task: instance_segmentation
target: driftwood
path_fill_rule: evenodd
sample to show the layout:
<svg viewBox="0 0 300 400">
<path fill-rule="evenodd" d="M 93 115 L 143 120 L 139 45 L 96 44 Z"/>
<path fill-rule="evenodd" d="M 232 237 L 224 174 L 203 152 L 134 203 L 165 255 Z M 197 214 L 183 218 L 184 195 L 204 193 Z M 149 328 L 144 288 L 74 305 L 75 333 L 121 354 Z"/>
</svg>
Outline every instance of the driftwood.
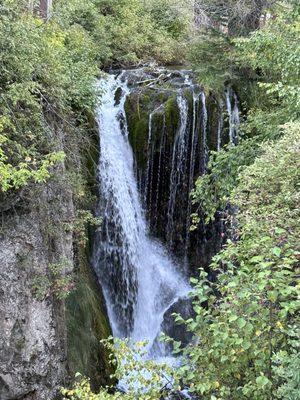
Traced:
<svg viewBox="0 0 300 400">
<path fill-rule="evenodd" d="M 169 79 L 170 75 L 171 74 L 166 75 L 162 74 L 155 78 L 148 79 L 141 81 L 137 82 L 137 85 L 142 85 L 151 86 L 156 83 L 161 83 L 165 82 Z"/>
</svg>

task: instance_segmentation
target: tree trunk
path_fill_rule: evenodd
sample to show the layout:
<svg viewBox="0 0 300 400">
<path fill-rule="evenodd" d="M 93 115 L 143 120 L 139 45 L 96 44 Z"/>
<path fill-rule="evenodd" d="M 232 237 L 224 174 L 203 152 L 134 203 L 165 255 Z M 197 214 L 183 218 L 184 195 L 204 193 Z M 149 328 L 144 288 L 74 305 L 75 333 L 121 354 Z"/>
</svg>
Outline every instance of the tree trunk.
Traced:
<svg viewBox="0 0 300 400">
<path fill-rule="evenodd" d="M 50 17 L 51 16 L 52 0 L 40 0 L 40 14 L 41 16 L 44 20 L 48 20 Z"/>
<path fill-rule="evenodd" d="M 33 10 L 33 0 L 29 0 L 28 2 L 28 6 L 29 12 L 31 12 L 32 14 Z"/>
</svg>

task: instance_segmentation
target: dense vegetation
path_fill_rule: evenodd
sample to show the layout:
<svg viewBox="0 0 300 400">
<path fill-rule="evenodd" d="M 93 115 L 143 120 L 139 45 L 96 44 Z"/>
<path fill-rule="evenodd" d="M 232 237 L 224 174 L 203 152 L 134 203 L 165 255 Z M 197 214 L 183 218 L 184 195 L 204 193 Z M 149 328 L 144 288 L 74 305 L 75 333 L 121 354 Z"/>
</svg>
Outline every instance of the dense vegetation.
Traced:
<svg viewBox="0 0 300 400">
<path fill-rule="evenodd" d="M 46 23 L 35 13 L 29 12 L 28 1 L 14 1 L 4 0 L 0 6 L 0 35 L 1 53 L 0 76 L 1 97 L 0 134 L 0 160 L 1 188 L 4 192 L 21 187 L 32 181 L 40 182 L 49 177 L 49 171 L 54 164 L 62 160 L 64 156 L 60 149 L 58 136 L 49 119 L 49 114 L 55 115 L 62 123 L 70 125 L 75 135 L 80 135 L 80 129 L 84 129 L 88 114 L 93 112 L 96 98 L 95 79 L 99 74 L 100 68 L 107 68 L 112 65 L 119 66 L 129 66 L 152 60 L 163 63 L 181 62 L 185 53 L 184 38 L 188 32 L 187 14 L 175 11 L 171 13 L 165 2 L 148 2 L 146 7 L 138 0 L 121 1 L 95 0 L 84 2 L 78 0 L 56 1 L 52 18 Z"/>
<path fill-rule="evenodd" d="M 243 102 L 244 116 L 238 146 L 229 146 L 211 155 L 207 174 L 198 180 L 192 194 L 194 201 L 199 207 L 200 215 L 194 216 L 194 229 L 203 216 L 208 223 L 220 212 L 232 231 L 232 238 L 214 258 L 210 268 L 216 271 L 217 281 L 212 283 L 207 278 L 207 272 L 201 269 L 199 279 L 193 279 L 195 318 L 184 321 L 177 315 L 176 322 L 185 324 L 194 335 L 192 343 L 183 350 L 175 343 L 175 351 L 183 351 L 182 367 L 174 373 L 165 366 L 149 362 L 140 364 L 126 343 L 119 343 L 111 362 L 117 362 L 117 379 L 134 368 L 138 371 L 133 380 L 139 380 L 146 391 L 131 387 L 127 394 L 110 394 L 105 388 L 98 394 L 93 394 L 87 380 L 79 380 L 74 389 L 64 391 L 65 397 L 73 399 L 158 399 L 164 394 L 162 376 L 173 376 L 173 393 L 182 385 L 201 399 L 300 400 L 299 323 L 299 247 L 299 231 L 300 47 L 300 7 L 297 1 L 234 1 L 206 0 L 198 3 L 179 0 L 88 0 L 56 0 L 52 17 L 46 24 L 35 12 L 28 11 L 28 1 L 2 0 L 0 7 L 0 41 L 1 51 L 0 74 L 0 174 L 1 201 L 11 193 L 18 195 L 20 188 L 32 183 L 45 181 L 57 163 L 72 157 L 62 145 L 59 130 L 65 127 L 76 141 L 83 141 L 96 99 L 95 79 L 101 71 L 112 66 L 134 66 L 147 62 L 170 64 L 188 62 L 192 64 L 201 82 L 220 96 L 226 85 L 233 85 Z M 53 119 L 62 123 L 59 129 Z M 138 344 L 139 352 L 144 344 Z"/>
</svg>

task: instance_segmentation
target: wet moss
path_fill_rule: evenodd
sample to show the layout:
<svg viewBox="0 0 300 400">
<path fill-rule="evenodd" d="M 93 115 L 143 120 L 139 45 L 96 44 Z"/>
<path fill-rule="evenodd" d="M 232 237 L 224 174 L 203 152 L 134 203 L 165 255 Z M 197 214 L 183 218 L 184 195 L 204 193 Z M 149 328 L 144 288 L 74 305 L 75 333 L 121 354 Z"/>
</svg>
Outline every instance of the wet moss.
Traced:
<svg viewBox="0 0 300 400">
<path fill-rule="evenodd" d="M 207 112 L 208 116 L 207 135 L 207 143 L 209 150 L 213 150 L 215 151 L 217 150 L 218 132 L 219 114 L 218 101 L 216 97 L 214 95 L 210 94 L 211 95 L 207 95 L 206 100 Z"/>
<path fill-rule="evenodd" d="M 164 124 L 165 118 L 165 130 L 167 138 L 167 145 L 172 147 L 180 121 L 180 113 L 177 102 L 177 93 L 172 90 L 168 90 L 165 88 L 155 90 L 148 88 L 139 88 L 139 90 L 132 92 L 128 97 L 125 104 L 125 109 L 129 133 L 129 140 L 134 152 L 137 163 L 139 169 L 144 170 L 147 164 L 147 153 L 149 133 L 149 117 L 152 112 L 156 110 L 152 120 L 152 138 L 155 151 L 159 151 Z M 188 100 L 191 105 L 193 100 L 191 91 L 187 89 L 187 96 Z"/>
<path fill-rule="evenodd" d="M 109 363 L 109 354 L 100 341 L 111 335 L 111 331 L 101 287 L 89 261 L 91 257 L 94 229 L 86 232 L 88 243 L 86 247 L 77 240 L 74 241 L 74 250 L 76 259 L 74 272 L 75 288 L 66 299 L 67 337 L 67 347 L 69 376 L 72 380 L 77 372 L 89 377 L 92 385 L 95 389 L 110 382 L 110 375 L 113 371 Z M 84 198 L 76 196 L 76 186 L 74 183 L 75 205 L 76 209 L 92 210 L 95 206 L 96 198 L 98 191 L 96 175 L 99 156 L 99 137 L 94 114 L 87 115 L 87 137 L 81 150 L 81 173 L 76 175 L 80 190 L 84 187 L 85 194 Z"/>
<path fill-rule="evenodd" d="M 161 112 L 158 112 L 153 115 L 152 120 L 152 136 L 154 141 L 156 145 L 157 148 L 160 143 L 164 127 L 163 117 L 164 113 L 164 111 L 162 108 Z"/>
<path fill-rule="evenodd" d="M 138 165 L 142 168 L 146 167 L 147 161 L 147 148 L 149 129 L 149 115 L 151 111 L 151 97 L 146 93 L 136 92 L 127 98 L 125 105 L 125 109 L 127 120 L 129 132 L 129 140 L 136 158 Z"/>
<path fill-rule="evenodd" d="M 143 168 L 146 166 L 147 160 L 146 161 L 147 153 L 146 155 L 147 149 L 147 141 L 149 128 L 148 115 L 144 113 L 142 116 L 134 115 L 128 118 L 129 136 L 130 143 L 133 149 L 138 165 Z"/>
<path fill-rule="evenodd" d="M 169 97 L 164 106 L 165 113 L 166 127 L 166 131 L 169 138 L 172 142 L 178 128 L 180 120 L 180 114 L 178 106 L 177 101 L 176 95 L 172 95 L 174 96 Z"/>
<path fill-rule="evenodd" d="M 101 294 L 101 289 L 98 284 L 95 275 L 85 259 L 83 259 L 76 273 L 76 289 L 69 296 L 66 301 L 67 315 L 68 358 L 68 363 L 70 376 L 74 377 L 75 373 L 79 372 L 91 378 L 91 383 L 96 390 L 102 385 L 106 385 L 110 380 L 109 376 L 113 371 L 108 361 L 109 357 L 108 352 L 99 341 L 110 336 L 111 331 L 107 317 L 104 300 Z"/>
<path fill-rule="evenodd" d="M 190 114 L 192 109 L 193 111 L 193 93 L 191 89 L 190 88 L 186 88 L 184 91 L 184 95 L 188 103 L 189 112 Z"/>
</svg>

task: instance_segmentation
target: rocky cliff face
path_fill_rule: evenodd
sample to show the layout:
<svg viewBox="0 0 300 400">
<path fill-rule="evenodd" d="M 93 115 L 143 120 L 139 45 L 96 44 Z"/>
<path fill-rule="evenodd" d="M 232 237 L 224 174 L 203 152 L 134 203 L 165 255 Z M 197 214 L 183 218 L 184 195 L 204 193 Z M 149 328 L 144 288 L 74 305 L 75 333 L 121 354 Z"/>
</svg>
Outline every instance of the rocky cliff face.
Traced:
<svg viewBox="0 0 300 400">
<path fill-rule="evenodd" d="M 74 244 L 74 227 L 76 223 L 76 205 L 74 201 L 74 192 L 69 177 L 69 172 L 64 165 L 55 170 L 52 178 L 46 184 L 31 186 L 9 198 L 1 196 L 0 260 L 0 400 L 7 400 L 49 400 L 55 398 L 61 386 L 66 385 L 68 381 L 77 371 L 91 375 L 95 387 L 104 381 L 110 373 L 106 355 L 99 342 L 101 338 L 107 337 L 110 331 L 101 294 L 90 268 L 88 260 L 88 252 Z M 68 291 L 72 293 L 65 299 Z"/>
<path fill-rule="evenodd" d="M 217 253 L 224 240 L 223 224 L 216 216 L 216 222 L 207 227 L 202 220 L 196 232 L 190 232 L 191 220 L 190 216 L 195 210 L 191 200 L 190 194 L 198 177 L 206 173 L 210 151 L 216 151 L 229 142 L 229 122 L 225 105 L 225 98 L 218 98 L 212 93 L 207 92 L 196 80 L 191 71 L 144 68 L 125 72 L 124 77 L 128 82 L 131 90 L 125 105 L 129 132 L 129 138 L 135 155 L 137 176 L 140 190 L 152 234 L 166 243 L 170 250 L 178 259 L 180 263 L 189 267 L 190 274 L 196 274 L 200 266 L 208 267 L 213 255 Z"/>
<path fill-rule="evenodd" d="M 63 273 L 70 273 L 73 265 L 73 256 L 72 233 L 65 232 L 62 228 L 62 222 L 72 220 L 74 213 L 72 201 L 72 195 L 69 190 L 58 185 L 49 184 L 35 190 L 24 208 L 20 207 L 13 209 L 2 215 L 2 222 L 0 248 L 0 261 L 1 265 L 0 284 L 0 328 L 1 332 L 0 345 L 0 396 L 1 400 L 16 399 L 53 399 L 58 387 L 65 381 L 67 353 L 65 309 L 64 302 L 57 299 L 48 286 L 49 272 L 49 266 L 56 261 L 57 254 L 69 261 L 69 270 Z"/>
</svg>

